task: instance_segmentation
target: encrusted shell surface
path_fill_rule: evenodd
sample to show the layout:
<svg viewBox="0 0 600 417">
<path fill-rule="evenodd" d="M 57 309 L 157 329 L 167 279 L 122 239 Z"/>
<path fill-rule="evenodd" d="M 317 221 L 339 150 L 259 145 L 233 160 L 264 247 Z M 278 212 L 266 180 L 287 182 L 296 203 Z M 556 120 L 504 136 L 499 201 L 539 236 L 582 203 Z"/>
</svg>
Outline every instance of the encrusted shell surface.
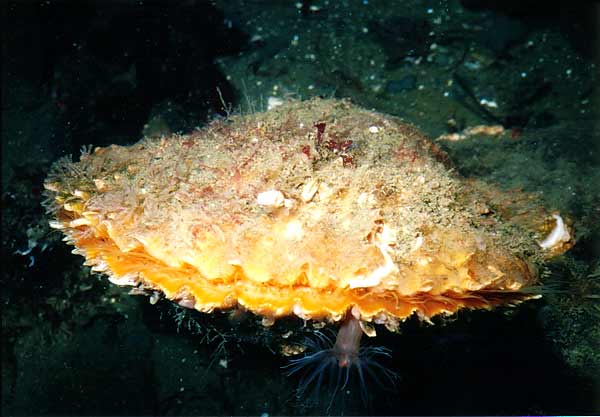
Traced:
<svg viewBox="0 0 600 417">
<path fill-rule="evenodd" d="M 514 303 L 532 296 L 522 290 L 538 281 L 537 265 L 545 259 L 544 249 L 538 245 L 549 215 L 529 198 L 510 198 L 487 185 L 463 179 L 452 171 L 446 155 L 414 128 L 393 118 L 353 106 L 346 101 L 318 100 L 286 103 L 267 112 L 216 121 L 191 135 L 143 140 L 133 145 L 98 148 L 75 163 L 59 161 L 46 182 L 53 227 L 65 232 L 67 238 L 95 269 L 104 272 L 118 285 L 137 285 L 203 312 L 240 305 L 268 319 L 293 313 L 303 318 L 339 320 L 350 310 L 364 320 L 385 324 L 389 329 L 414 312 L 426 320 L 437 314 L 450 314 L 461 308 L 488 308 L 503 303 Z"/>
</svg>

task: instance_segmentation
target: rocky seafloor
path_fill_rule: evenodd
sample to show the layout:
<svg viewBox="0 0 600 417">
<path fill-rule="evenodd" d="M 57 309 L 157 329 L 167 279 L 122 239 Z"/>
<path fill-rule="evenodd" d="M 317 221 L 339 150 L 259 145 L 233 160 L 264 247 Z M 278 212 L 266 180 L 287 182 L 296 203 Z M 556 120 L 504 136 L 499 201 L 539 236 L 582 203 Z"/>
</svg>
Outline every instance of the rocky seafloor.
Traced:
<svg viewBox="0 0 600 417">
<path fill-rule="evenodd" d="M 560 3 L 503 2 L 500 7 L 486 1 L 246 1 L 146 2 L 142 8 L 135 2 L 7 2 L 3 3 L 2 133 L 2 415 L 84 414 L 89 415 L 365 414 L 592 414 L 599 409 L 600 285 L 600 195 L 598 59 L 598 11 L 593 2 Z M 287 98 L 304 99 L 316 96 L 343 98 L 414 124 L 450 154 L 459 173 L 504 187 L 538 193 L 546 205 L 573 220 L 577 242 L 572 250 L 548 265 L 542 299 L 488 312 L 463 312 L 429 326 L 410 318 L 397 334 L 381 332 L 373 343 L 391 348 L 394 355 L 385 365 L 400 375 L 395 387 L 369 385 L 370 403 L 365 405 L 354 395 L 355 385 L 330 408 L 324 399 L 294 397 L 298 381 L 280 369 L 288 363 L 276 342 L 289 326 L 302 326 L 302 320 L 283 320 L 267 330 L 256 316 L 205 315 L 184 310 L 166 301 L 151 306 L 146 297 L 135 297 L 90 272 L 51 229 L 41 204 L 43 181 L 53 161 L 67 154 L 78 155 L 82 145 L 132 144 L 143 136 L 189 131 L 229 112 L 260 110 Z M 501 131 L 481 130 L 468 130 L 475 126 L 502 126 Z"/>
</svg>

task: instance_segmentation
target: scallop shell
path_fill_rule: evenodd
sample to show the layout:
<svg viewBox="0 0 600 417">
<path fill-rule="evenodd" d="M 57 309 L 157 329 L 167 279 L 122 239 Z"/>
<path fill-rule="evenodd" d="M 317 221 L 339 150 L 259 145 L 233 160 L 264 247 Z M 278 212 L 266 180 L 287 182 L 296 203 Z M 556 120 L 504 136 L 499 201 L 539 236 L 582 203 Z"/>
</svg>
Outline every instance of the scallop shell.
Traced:
<svg viewBox="0 0 600 417">
<path fill-rule="evenodd" d="M 188 135 L 144 139 L 134 145 L 97 148 L 77 162 L 57 161 L 46 182 L 52 226 L 62 231 L 90 265 L 108 275 L 117 285 L 136 285 L 203 312 L 242 306 L 269 319 L 294 314 L 306 319 L 340 320 L 350 310 L 362 320 L 388 324 L 390 329 L 414 313 L 426 320 L 438 314 L 451 314 L 462 308 L 488 308 L 505 303 L 515 303 L 534 296 L 525 289 L 538 283 L 538 268 L 548 255 L 538 242 L 544 238 L 550 215 L 526 195 L 501 193 L 493 186 L 466 180 L 454 172 L 446 154 L 411 126 L 391 117 L 366 110 L 344 101 L 315 99 L 303 102 L 289 102 L 265 112 L 219 120 Z M 562 252 L 573 243 L 563 242 Z"/>
</svg>

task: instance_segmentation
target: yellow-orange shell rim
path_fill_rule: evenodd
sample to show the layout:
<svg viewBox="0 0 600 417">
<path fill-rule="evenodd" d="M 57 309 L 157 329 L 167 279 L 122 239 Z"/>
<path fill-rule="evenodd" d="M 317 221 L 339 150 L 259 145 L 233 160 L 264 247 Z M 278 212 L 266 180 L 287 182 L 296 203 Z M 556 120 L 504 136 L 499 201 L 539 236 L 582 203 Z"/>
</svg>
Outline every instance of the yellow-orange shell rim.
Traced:
<svg viewBox="0 0 600 417">
<path fill-rule="evenodd" d="M 315 99 L 303 102 L 290 102 L 270 111 L 216 121 L 190 135 L 144 140 L 127 147 L 114 145 L 83 153 L 78 163 L 64 159 L 56 162 L 45 184 L 49 199 L 46 205 L 54 218 L 50 226 L 60 229 L 93 270 L 107 274 L 113 283 L 161 292 L 168 298 L 203 312 L 240 306 L 269 319 L 293 314 L 306 319 L 340 320 L 348 311 L 361 320 L 385 324 L 392 328 L 414 312 L 426 320 L 437 314 L 451 314 L 462 308 L 488 308 L 503 303 L 514 303 L 532 297 L 525 289 L 538 283 L 538 267 L 545 258 L 566 251 L 572 244 L 572 233 L 561 216 L 543 211 L 529 196 L 504 194 L 486 185 L 463 179 L 453 171 L 445 153 L 410 126 L 394 118 L 359 108 L 345 101 Z"/>
</svg>

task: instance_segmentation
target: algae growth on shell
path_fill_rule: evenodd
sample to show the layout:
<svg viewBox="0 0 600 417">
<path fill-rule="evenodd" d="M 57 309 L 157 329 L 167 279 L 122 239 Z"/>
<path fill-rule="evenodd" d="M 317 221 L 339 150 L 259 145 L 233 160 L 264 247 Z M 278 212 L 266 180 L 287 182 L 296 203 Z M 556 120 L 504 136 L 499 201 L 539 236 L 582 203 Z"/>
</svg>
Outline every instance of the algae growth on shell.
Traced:
<svg viewBox="0 0 600 417">
<path fill-rule="evenodd" d="M 489 308 L 499 304 L 518 302 L 533 296 L 527 288 L 538 284 L 539 268 L 545 258 L 566 251 L 573 241 L 567 230 L 545 248 L 538 243 L 558 227 L 554 217 L 528 197 L 507 195 L 485 184 L 465 180 L 453 170 L 446 154 L 412 127 L 394 118 L 357 107 L 346 101 L 313 99 L 309 101 L 287 103 L 270 111 L 218 120 L 188 135 L 153 139 L 146 138 L 131 146 L 110 146 L 82 154 L 79 163 L 64 159 L 55 164 L 45 184 L 52 226 L 63 231 L 67 240 L 95 271 L 105 273 L 114 284 L 135 286 L 149 294 L 160 294 L 185 306 L 204 312 L 237 307 L 245 308 L 270 320 L 287 314 L 315 320 L 341 320 L 348 311 L 359 320 L 384 324 L 391 329 L 414 313 L 426 320 L 438 314 L 451 314 L 462 308 Z"/>
</svg>

